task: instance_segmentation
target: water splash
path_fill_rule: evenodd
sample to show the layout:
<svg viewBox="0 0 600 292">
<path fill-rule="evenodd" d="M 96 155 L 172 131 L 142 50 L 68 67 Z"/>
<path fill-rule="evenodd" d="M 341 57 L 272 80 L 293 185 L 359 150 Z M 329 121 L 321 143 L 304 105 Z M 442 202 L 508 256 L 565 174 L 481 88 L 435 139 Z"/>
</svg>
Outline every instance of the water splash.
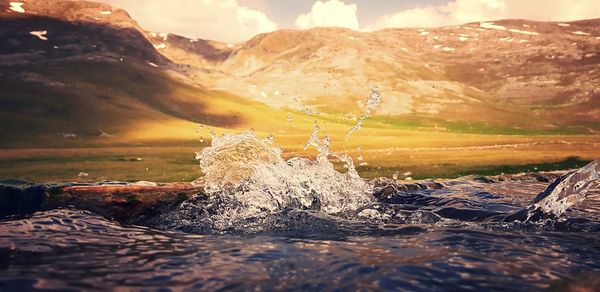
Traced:
<svg viewBox="0 0 600 292">
<path fill-rule="evenodd" d="M 204 149 L 195 156 L 200 162 L 201 170 L 205 175 L 203 179 L 205 191 L 212 203 L 225 202 L 210 218 L 215 228 L 227 228 L 239 221 L 264 216 L 289 208 L 320 211 L 330 214 L 335 214 L 355 210 L 372 201 L 371 187 L 358 176 L 351 159 L 348 155 L 329 152 L 330 137 L 319 138 L 319 127 L 316 124 L 306 148 L 313 146 L 319 151 L 316 160 L 299 157 L 294 157 L 286 161 L 281 157 L 282 151 L 279 147 L 274 147 L 271 140 L 257 138 L 251 130 L 238 134 L 225 134 L 220 137 L 213 137 L 211 146 Z M 335 157 L 345 163 L 348 169 L 347 173 L 337 172 L 328 157 Z"/>
<path fill-rule="evenodd" d="M 533 200 L 531 204 L 525 209 L 507 217 L 505 221 L 512 221 L 517 220 L 525 222 L 531 222 L 546 218 L 558 218 L 570 207 L 585 200 L 590 189 L 600 186 L 600 160 L 597 160 L 577 170 L 569 173 L 556 180 L 537 196 Z"/>
<path fill-rule="evenodd" d="M 362 116 L 358 119 L 357 123 L 350 129 L 346 136 L 347 141 L 353 133 L 361 128 L 363 123 L 370 115 L 375 108 L 380 104 L 381 100 L 381 94 L 379 88 L 376 86 L 371 89 L 371 93 L 368 98 L 366 102 L 366 107 L 365 111 Z"/>
<path fill-rule="evenodd" d="M 357 179 L 361 179 L 356 170 L 352 157 L 345 153 L 338 153 L 330 151 L 329 147 L 331 142 L 331 136 L 326 136 L 322 139 L 318 139 L 320 130 L 321 130 L 316 121 L 315 120 L 313 127 L 313 131 L 310 136 L 308 141 L 304 148 L 305 151 L 312 146 L 316 148 L 318 152 L 317 161 L 320 161 L 329 163 L 328 160 L 330 156 L 335 158 L 342 162 L 344 166 L 347 170 L 347 174 Z"/>
</svg>

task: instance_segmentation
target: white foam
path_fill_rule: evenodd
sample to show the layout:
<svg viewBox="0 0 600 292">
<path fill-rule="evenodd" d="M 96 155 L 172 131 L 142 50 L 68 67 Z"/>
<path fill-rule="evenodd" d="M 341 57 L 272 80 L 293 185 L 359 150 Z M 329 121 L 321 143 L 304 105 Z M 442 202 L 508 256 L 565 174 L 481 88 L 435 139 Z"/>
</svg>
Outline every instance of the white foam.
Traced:
<svg viewBox="0 0 600 292">
<path fill-rule="evenodd" d="M 463 41 L 463 42 L 468 40 L 468 38 L 464 36 L 460 36 L 458 37 L 459 41 Z"/>
<path fill-rule="evenodd" d="M 12 11 L 20 13 L 25 13 L 25 9 L 22 6 L 25 4 L 22 2 L 10 2 L 10 7 L 8 8 Z"/>
<path fill-rule="evenodd" d="M 100 14 L 105 15 L 111 15 L 112 13 L 112 11 L 108 10 L 104 11 L 99 11 Z"/>
<path fill-rule="evenodd" d="M 157 45 L 155 45 L 153 46 L 157 49 L 162 49 L 166 48 L 166 44 L 165 43 L 161 43 Z"/>
<path fill-rule="evenodd" d="M 559 23 L 556 25 L 563 27 L 569 27 L 570 25 L 571 24 L 563 23 Z"/>
<path fill-rule="evenodd" d="M 48 30 L 43 30 L 45 31 L 31 31 L 30 34 L 38 37 L 39 39 L 47 41 L 49 39 L 46 37 L 47 31 Z"/>
<path fill-rule="evenodd" d="M 419 33 L 419 35 L 424 36 L 428 35 L 430 33 L 427 31 L 423 31 Z"/>
</svg>

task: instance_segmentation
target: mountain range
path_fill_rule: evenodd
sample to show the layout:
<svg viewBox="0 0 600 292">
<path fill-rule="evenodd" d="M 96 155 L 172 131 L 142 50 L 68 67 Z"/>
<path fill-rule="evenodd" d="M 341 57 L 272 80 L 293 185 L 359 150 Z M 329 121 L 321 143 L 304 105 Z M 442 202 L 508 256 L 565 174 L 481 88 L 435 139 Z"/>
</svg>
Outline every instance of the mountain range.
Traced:
<svg viewBox="0 0 600 292">
<path fill-rule="evenodd" d="M 60 138 L 79 137 L 92 146 L 117 135 L 124 144 L 183 139 L 182 129 L 195 125 L 226 129 L 253 128 L 267 132 L 279 128 L 290 118 L 311 128 L 313 118 L 350 126 L 361 116 L 371 88 L 378 86 L 383 100 L 368 122 L 375 127 L 436 131 L 496 134 L 598 134 L 600 126 L 600 19 L 561 23 L 520 20 L 500 20 L 437 28 L 394 29 L 366 32 L 337 28 L 318 28 L 307 30 L 282 30 L 258 35 L 246 42 L 230 44 L 217 41 L 188 38 L 166 32 L 147 32 L 125 11 L 105 4 L 83 1 L 48 0 L 6 1 L 0 2 L 0 137 L 3 148 L 41 143 L 63 145 L 73 143 Z"/>
</svg>

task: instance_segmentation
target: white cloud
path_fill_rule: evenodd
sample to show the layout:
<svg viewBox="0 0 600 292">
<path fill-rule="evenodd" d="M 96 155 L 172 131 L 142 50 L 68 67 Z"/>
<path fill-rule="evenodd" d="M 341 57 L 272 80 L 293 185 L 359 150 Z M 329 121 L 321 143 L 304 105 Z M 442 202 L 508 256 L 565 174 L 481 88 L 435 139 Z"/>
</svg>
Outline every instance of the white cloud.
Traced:
<svg viewBox="0 0 600 292">
<path fill-rule="evenodd" d="M 357 30 L 359 28 L 359 24 L 357 16 L 357 4 L 345 4 L 344 2 L 337 0 L 328 0 L 326 1 L 316 1 L 312 7 L 311 11 L 307 13 L 298 16 L 295 22 L 296 26 L 301 29 L 308 29 L 314 27 L 343 27 Z"/>
<path fill-rule="evenodd" d="M 249 39 L 257 34 L 276 30 L 278 26 L 262 12 L 241 6 L 236 0 L 146 0 L 142 2 L 138 0 L 100 0 L 124 9 L 130 13 L 134 19 L 138 21 L 143 28 L 151 31 L 175 33 L 188 37 L 218 40 L 228 42 L 237 42 Z"/>
<path fill-rule="evenodd" d="M 463 24 L 469 22 L 516 18 L 543 21 L 565 21 L 595 18 L 600 17 L 600 1 L 594 0 L 582 0 L 578 1 L 566 0 L 546 0 L 542 1 L 536 0 L 456 0 L 444 4 L 410 9 L 383 16 L 367 29 L 371 30 L 392 27 L 432 27 Z"/>
</svg>

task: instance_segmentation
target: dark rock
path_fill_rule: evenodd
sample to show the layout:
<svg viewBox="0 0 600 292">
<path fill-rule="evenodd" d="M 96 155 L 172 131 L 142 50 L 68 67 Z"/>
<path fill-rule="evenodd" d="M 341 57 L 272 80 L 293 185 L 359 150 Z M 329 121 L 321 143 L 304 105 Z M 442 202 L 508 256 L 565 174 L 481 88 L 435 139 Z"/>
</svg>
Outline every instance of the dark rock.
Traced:
<svg viewBox="0 0 600 292">
<path fill-rule="evenodd" d="M 33 185 L 7 184 L 0 184 L 0 219 L 10 216 L 26 215 L 43 209 L 43 205 L 49 196 L 48 192 L 49 188 L 43 185 Z"/>
<path fill-rule="evenodd" d="M 146 186 L 128 185 L 112 182 L 102 185 L 34 185 L 23 182 L 17 182 L 17 184 L 0 184 L 0 219 L 12 216 L 21 216 L 31 214 L 38 211 L 49 210 L 59 208 L 72 208 L 90 211 L 111 219 L 124 223 L 149 225 L 161 214 L 172 210 L 192 195 L 202 192 L 203 188 L 184 183 L 176 183 L 157 186 Z"/>
</svg>

